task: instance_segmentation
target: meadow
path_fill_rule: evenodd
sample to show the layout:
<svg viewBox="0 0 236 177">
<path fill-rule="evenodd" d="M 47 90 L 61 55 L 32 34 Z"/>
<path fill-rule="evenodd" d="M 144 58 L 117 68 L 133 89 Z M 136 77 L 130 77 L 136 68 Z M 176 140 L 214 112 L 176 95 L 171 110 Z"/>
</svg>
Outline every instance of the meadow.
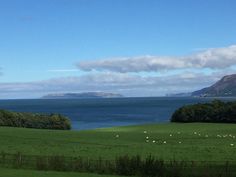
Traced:
<svg viewBox="0 0 236 177">
<path fill-rule="evenodd" d="M 225 164 L 226 161 L 232 164 L 236 164 L 236 124 L 200 123 L 167 123 L 165 124 L 154 124 L 131 126 L 106 128 L 82 131 L 43 130 L 6 127 L 1 127 L 0 132 L 1 136 L 0 141 L 0 153 L 13 154 L 20 153 L 29 156 L 62 156 L 68 158 L 81 158 L 93 160 L 100 159 L 114 161 L 118 157 L 122 155 L 134 156 L 138 155 L 144 159 L 150 155 L 165 162 L 174 161 L 196 162 L 200 164 L 212 164 L 216 165 Z"/>
<path fill-rule="evenodd" d="M 106 159 L 113 159 L 118 155 L 122 155 L 126 154 L 131 155 L 139 155 L 143 157 L 151 154 L 165 160 L 174 160 L 217 161 L 231 161 L 236 159 L 236 124 L 230 124 L 196 123 L 189 123 L 185 124 L 177 123 L 169 123 L 165 124 L 156 124 L 133 126 L 118 127 L 99 129 L 84 131 L 71 131 L 49 130 L 43 130 L 19 128 L 1 127 L 0 132 L 1 136 L 0 141 L 0 151 L 3 151 L 7 153 L 13 153 L 20 152 L 26 155 L 60 155 L 78 157 L 76 156 L 87 157 L 96 159 L 99 157 Z"/>
</svg>

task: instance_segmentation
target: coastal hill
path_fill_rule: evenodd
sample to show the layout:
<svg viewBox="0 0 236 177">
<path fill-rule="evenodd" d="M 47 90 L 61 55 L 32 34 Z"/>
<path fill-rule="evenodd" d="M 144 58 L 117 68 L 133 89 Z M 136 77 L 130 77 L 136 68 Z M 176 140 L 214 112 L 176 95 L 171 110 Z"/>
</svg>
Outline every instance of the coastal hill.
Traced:
<svg viewBox="0 0 236 177">
<path fill-rule="evenodd" d="M 236 74 L 231 74 L 233 75 L 229 75 L 225 76 L 217 82 L 211 86 L 194 92 L 192 92 L 192 96 L 209 97 L 232 97 L 236 96 Z"/>
<path fill-rule="evenodd" d="M 124 97 L 120 94 L 113 93 L 97 92 L 85 92 L 83 93 L 66 93 L 50 94 L 46 95 L 41 98 L 44 99 L 75 99 L 92 98 L 115 98 Z"/>
</svg>

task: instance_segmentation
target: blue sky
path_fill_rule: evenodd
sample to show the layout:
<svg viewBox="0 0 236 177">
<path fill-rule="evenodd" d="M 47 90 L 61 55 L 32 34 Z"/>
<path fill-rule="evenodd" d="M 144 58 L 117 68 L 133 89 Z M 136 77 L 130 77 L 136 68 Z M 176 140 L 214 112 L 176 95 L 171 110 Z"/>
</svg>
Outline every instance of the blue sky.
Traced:
<svg viewBox="0 0 236 177">
<path fill-rule="evenodd" d="M 26 0 L 0 0 L 0 65 L 1 69 L 0 84 L 0 91 L 4 93 L 3 98 L 12 98 L 25 97 L 26 93 L 28 97 L 36 97 L 43 93 L 71 91 L 75 92 L 86 91 L 107 91 L 120 92 L 132 96 L 139 95 L 144 92 L 148 92 L 152 95 L 161 95 L 166 94 L 167 86 L 156 85 L 156 79 L 169 77 L 165 79 L 181 78 L 187 76 L 198 79 L 206 75 L 209 79 L 201 83 L 195 83 L 189 82 L 184 89 L 177 85 L 173 84 L 169 92 L 188 91 L 206 86 L 212 83 L 223 75 L 235 73 L 236 55 L 233 47 L 236 43 L 236 12 L 236 0 L 230 0 L 143 0 L 42 0 L 38 1 Z M 231 53 L 231 57 L 226 57 L 228 65 L 222 67 L 211 66 L 210 61 L 205 65 L 193 66 L 195 59 L 200 60 L 196 55 L 213 49 L 218 58 L 218 54 L 222 58 L 218 63 Z M 115 80 L 130 77 L 134 79 L 139 78 L 139 82 L 148 80 L 148 83 L 155 83 L 146 90 L 140 84 L 123 86 L 123 81 L 113 88 Z M 151 61 L 167 61 L 171 63 L 190 56 L 192 62 L 176 68 L 168 65 L 155 67 Z M 78 85 L 71 89 L 64 89 L 64 85 L 58 84 L 68 82 L 73 78 L 73 82 L 78 82 L 82 85 L 81 78 L 87 78 L 86 82 L 95 82 L 94 86 L 84 86 L 82 90 Z M 50 80 L 56 80 L 55 87 L 62 89 L 49 90 L 42 87 L 37 94 L 32 91 L 32 84 L 43 82 L 45 86 Z M 113 81 L 106 88 L 102 87 L 107 80 L 99 84 L 94 81 L 94 77 L 100 75 Z M 134 65 L 146 65 L 151 66 L 147 68 L 138 67 L 134 69 Z M 19 87 L 17 91 L 9 91 L 13 87 Z M 217 50 L 222 48 L 227 50 L 222 53 Z M 105 67 L 101 66 L 101 62 L 105 63 Z M 171 56 L 171 61 L 165 59 Z M 23 84 L 28 86 L 22 88 Z M 128 62 L 119 62 L 125 60 Z"/>
</svg>

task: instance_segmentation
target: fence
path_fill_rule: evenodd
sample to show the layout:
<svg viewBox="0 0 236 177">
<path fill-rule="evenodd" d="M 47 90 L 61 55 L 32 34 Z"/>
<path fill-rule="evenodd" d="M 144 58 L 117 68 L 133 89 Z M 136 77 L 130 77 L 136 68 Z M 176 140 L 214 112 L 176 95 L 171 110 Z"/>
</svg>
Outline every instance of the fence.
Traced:
<svg viewBox="0 0 236 177">
<path fill-rule="evenodd" d="M 139 156 L 130 156 L 126 155 L 117 157 L 113 160 L 107 160 L 100 158 L 95 160 L 90 158 L 57 156 L 26 155 L 21 154 L 20 152 L 13 154 L 2 152 L 0 154 L 0 166 L 4 167 L 25 169 L 61 171 L 88 172 L 92 173 L 107 174 L 111 174 L 132 176 L 155 177 L 182 177 L 189 176 L 193 177 L 197 176 L 212 177 L 236 177 L 236 161 L 219 162 L 211 161 L 165 161 L 158 159 L 151 155 L 143 159 Z"/>
</svg>

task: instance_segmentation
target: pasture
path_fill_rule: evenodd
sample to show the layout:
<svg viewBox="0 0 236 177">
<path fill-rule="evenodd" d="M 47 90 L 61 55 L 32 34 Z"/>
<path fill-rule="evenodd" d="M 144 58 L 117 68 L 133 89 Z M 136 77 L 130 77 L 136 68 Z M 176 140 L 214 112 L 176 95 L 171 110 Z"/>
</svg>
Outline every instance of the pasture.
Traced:
<svg viewBox="0 0 236 177">
<path fill-rule="evenodd" d="M 84 157 L 92 159 L 97 159 L 100 157 L 104 159 L 111 160 L 120 155 L 140 155 L 141 157 L 145 157 L 150 154 L 158 158 L 166 161 L 170 160 L 201 161 L 210 161 L 218 163 L 226 161 L 234 161 L 236 158 L 236 124 L 230 124 L 196 123 L 188 123 L 184 124 L 180 123 L 169 123 L 165 124 L 156 124 L 132 126 L 107 128 L 84 131 L 71 131 L 49 130 L 43 130 L 19 128 L 1 127 L 0 130 L 0 151 L 7 153 L 14 153 L 19 152 L 26 155 L 59 155 L 71 157 Z"/>
</svg>

